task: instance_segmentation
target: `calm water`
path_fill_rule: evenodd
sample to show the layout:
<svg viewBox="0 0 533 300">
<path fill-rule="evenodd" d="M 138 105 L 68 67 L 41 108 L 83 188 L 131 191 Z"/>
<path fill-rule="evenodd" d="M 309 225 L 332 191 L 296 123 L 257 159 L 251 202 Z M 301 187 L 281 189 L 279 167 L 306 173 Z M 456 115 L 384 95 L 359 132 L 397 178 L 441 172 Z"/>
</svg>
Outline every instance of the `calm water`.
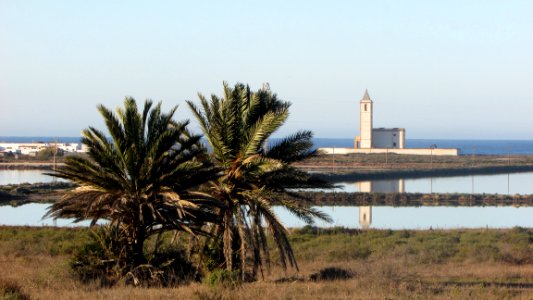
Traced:
<svg viewBox="0 0 533 300">
<path fill-rule="evenodd" d="M 58 179 L 44 174 L 45 172 L 49 172 L 51 171 L 35 170 L 0 170 L 0 185 L 14 184 L 27 183 L 50 182 L 60 180 Z"/>
<path fill-rule="evenodd" d="M 516 226 L 527 227 L 533 227 L 533 207 L 416 207 L 389 207 L 383 206 L 377 207 L 337 206 L 317 207 L 332 217 L 334 223 L 317 222 L 316 226 L 323 227 L 341 226 L 351 228 L 361 228 L 365 227 L 383 229 L 428 229 L 479 228 L 511 228 Z M 276 211 L 286 227 L 301 227 L 306 224 L 299 220 L 287 211 L 276 207 Z"/>
<path fill-rule="evenodd" d="M 461 176 L 455 177 L 443 177 L 412 179 L 376 180 L 360 182 L 345 182 L 338 184 L 341 188 L 335 191 L 354 192 L 399 192 L 422 193 L 472 193 L 503 194 L 533 194 L 533 172 L 521 173 L 490 175 Z M 49 182 L 59 180 L 42 173 L 45 171 L 35 170 L 0 170 L 0 185 L 26 183 Z"/>
<path fill-rule="evenodd" d="M 354 192 L 385 192 L 432 193 L 476 193 L 499 194 L 533 194 L 533 172 L 520 173 L 489 175 L 462 176 L 452 177 L 442 177 L 411 179 L 377 180 L 358 182 L 345 182 L 338 184 L 341 188 L 335 191 Z"/>
<path fill-rule="evenodd" d="M 517 226 L 526 227 L 533 227 L 533 207 L 359 207 L 326 207 L 318 208 L 330 215 L 334 221 L 331 225 L 318 221 L 316 225 L 324 227 L 339 226 L 354 228 L 362 227 L 396 229 L 461 228 L 479 228 L 483 227 L 508 228 Z M 386 192 L 457 193 L 533 194 L 533 173 L 516 173 L 507 175 L 492 175 L 390 180 L 378 180 L 354 183 L 342 183 L 343 190 L 348 192 L 361 191 Z M 525 140 L 521 141 L 495 140 L 488 141 L 480 140 L 424 140 L 408 139 L 406 143 L 408 148 L 426 148 L 435 143 L 439 148 L 459 148 L 462 154 L 501 154 L 533 154 L 533 141 Z M 87 226 L 88 222 L 74 224 L 71 220 L 60 220 L 42 219 L 49 204 L 28 204 L 18 207 L 0 206 L 0 225 L 59 226 Z M 0 185 L 22 183 L 51 182 L 55 179 L 37 170 L 0 170 Z M 0 137 L 1 142 L 21 142 L 44 141 L 79 142 L 79 137 Z M 353 147 L 353 139 L 327 139 L 315 138 L 314 142 L 316 147 Z M 280 208 L 275 208 L 283 223 L 289 227 L 300 227 L 306 225 L 291 214 Z"/>
<path fill-rule="evenodd" d="M 88 226 L 90 222 L 73 223 L 71 219 L 59 219 L 55 221 L 49 218 L 43 219 L 44 216 L 50 204 L 32 203 L 16 207 L 6 206 L 0 206 L 0 225 L 19 226 Z"/>
<path fill-rule="evenodd" d="M 482 227 L 509 228 L 517 226 L 528 227 L 533 227 L 533 207 L 388 207 L 326 206 L 318 208 L 331 216 L 335 222 L 329 224 L 317 221 L 317 225 L 322 227 L 339 226 L 354 228 L 368 227 L 373 228 L 404 229 L 453 228 L 478 228 Z M 345 191 L 378 192 L 465 193 L 533 194 L 533 172 L 504 175 L 488 175 L 413 179 L 379 180 L 351 183 L 341 183 Z M 0 225 L 56 226 L 87 226 L 88 223 L 75 224 L 70 220 L 60 220 L 42 219 L 49 204 L 29 204 L 18 207 L 0 206 Z M 0 184 L 6 184 L 28 182 L 46 182 L 53 181 L 52 177 L 44 175 L 42 171 L 32 170 L 0 170 Z M 290 213 L 280 208 L 275 208 L 283 223 L 289 227 L 300 227 L 306 225 Z"/>
<path fill-rule="evenodd" d="M 436 139 L 406 139 L 406 148 L 428 148 L 432 145 L 437 145 L 438 148 L 459 148 L 462 155 L 476 154 L 474 155 L 502 155 L 513 154 L 517 155 L 524 154 L 533 154 L 533 140 L 458 140 Z M 353 139 L 338 139 L 316 138 L 314 140 L 315 147 L 346 147 L 350 148 L 353 147 Z"/>
<path fill-rule="evenodd" d="M 331 223 L 317 222 L 317 226 L 324 227 L 341 226 L 351 228 L 405 229 L 428 229 L 479 228 L 511 228 L 516 226 L 527 227 L 533 227 L 533 207 L 404 207 L 357 207 L 351 206 L 339 207 L 326 206 L 317 208 L 330 215 L 335 222 Z M 14 208 L 10 206 L 0 206 L 0 225 L 21 226 L 88 226 L 89 222 L 75 223 L 71 220 L 61 219 L 56 221 L 42 218 L 50 204 L 37 204 L 33 203 Z M 279 207 L 273 208 L 286 227 L 301 227 L 307 224 L 297 219 L 294 215 Z"/>
</svg>

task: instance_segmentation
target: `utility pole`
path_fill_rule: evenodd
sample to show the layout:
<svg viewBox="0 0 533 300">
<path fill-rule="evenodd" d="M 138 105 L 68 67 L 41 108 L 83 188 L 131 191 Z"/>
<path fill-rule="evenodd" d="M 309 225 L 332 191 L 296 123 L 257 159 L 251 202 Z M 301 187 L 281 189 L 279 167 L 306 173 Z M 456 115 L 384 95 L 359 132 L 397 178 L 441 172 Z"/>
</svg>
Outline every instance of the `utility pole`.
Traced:
<svg viewBox="0 0 533 300">
<path fill-rule="evenodd" d="M 332 162 L 333 172 L 335 172 L 335 147 L 333 147 L 332 150 L 333 150 L 332 153 Z"/>
<path fill-rule="evenodd" d="M 432 157 L 433 149 L 432 147 L 431 149 L 430 152 L 431 150 L 430 157 L 430 169 L 434 168 L 432 167 L 433 161 Z"/>
<path fill-rule="evenodd" d="M 430 144 L 430 169 L 434 168 L 433 167 L 432 164 L 433 166 L 433 149 L 436 148 L 436 144 L 432 144 L 431 146 Z"/>
<path fill-rule="evenodd" d="M 509 196 L 510 194 L 510 174 L 508 171 L 507 182 L 507 189 L 508 187 L 507 191 Z M 510 154 L 511 150 L 509 147 L 508 152 L 508 165 L 510 168 L 511 162 Z"/>
<path fill-rule="evenodd" d="M 53 171 L 56 171 L 56 165 L 57 149 L 57 138 L 54 143 L 53 162 Z"/>
<path fill-rule="evenodd" d="M 507 190 L 509 196 L 510 194 L 510 173 L 508 173 L 507 180 L 507 185 L 508 189 Z"/>
</svg>

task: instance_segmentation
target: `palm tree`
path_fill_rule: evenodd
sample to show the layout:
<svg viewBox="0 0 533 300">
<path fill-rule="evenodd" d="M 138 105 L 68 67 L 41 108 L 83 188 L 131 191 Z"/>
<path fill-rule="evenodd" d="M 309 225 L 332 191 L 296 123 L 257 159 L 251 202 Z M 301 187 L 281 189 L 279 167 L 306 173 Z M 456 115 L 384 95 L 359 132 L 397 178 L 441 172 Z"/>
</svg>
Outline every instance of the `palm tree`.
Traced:
<svg viewBox="0 0 533 300">
<path fill-rule="evenodd" d="M 286 269 L 288 265 L 297 269 L 297 263 L 290 245 L 287 231 L 272 209 L 274 205 L 283 207 L 308 223 L 313 223 L 313 217 L 329 220 L 328 216 L 306 205 L 296 195 L 291 189 L 306 187 L 329 187 L 328 183 L 315 179 L 305 172 L 292 168 L 291 163 L 306 159 L 317 154 L 312 149 L 312 133 L 308 131 L 300 131 L 277 142 L 272 146 L 268 146 L 268 139 L 288 119 L 290 103 L 282 101 L 266 87 L 253 93 L 248 86 L 237 84 L 232 89 L 224 82 L 224 98 L 213 95 L 210 101 L 199 94 L 201 108 L 188 101 L 212 150 L 212 157 L 215 165 L 223 170 L 223 175 L 217 179 L 210 182 L 210 194 L 222 203 L 222 207 L 216 211 L 222 221 L 212 227 L 212 234 L 219 237 L 222 244 L 224 263 L 227 270 L 239 269 L 244 280 L 248 258 L 252 261 L 252 276 L 256 279 L 258 268 L 263 275 L 263 265 L 270 266 L 270 256 L 267 241 L 267 230 L 270 232 L 277 246 L 282 267 Z"/>
<path fill-rule="evenodd" d="M 135 267 L 145 262 L 143 248 L 145 240 L 154 234 L 170 230 L 182 230 L 192 233 L 201 232 L 201 226 L 208 220 L 212 221 L 207 210 L 203 209 L 205 202 L 189 190 L 215 177 L 214 169 L 203 157 L 206 149 L 199 143 L 200 136 L 190 134 L 187 130 L 188 121 L 177 122 L 172 119 L 177 107 L 164 114 L 161 110 L 161 102 L 154 106 L 151 100 L 145 101 L 143 110 L 139 111 L 136 102 L 133 98 L 125 98 L 123 108 L 117 108 L 116 114 L 102 105 L 97 107 L 105 122 L 110 138 L 103 132 L 93 127 L 83 130 L 82 143 L 88 147 L 88 158 L 78 157 L 67 157 L 64 165 L 51 175 L 70 180 L 80 186 L 66 195 L 61 200 L 50 207 L 47 215 L 56 218 L 75 218 L 75 221 L 90 220 L 92 226 L 100 219 L 109 221 L 110 225 L 118 227 L 125 243 L 125 258 L 128 266 Z"/>
</svg>

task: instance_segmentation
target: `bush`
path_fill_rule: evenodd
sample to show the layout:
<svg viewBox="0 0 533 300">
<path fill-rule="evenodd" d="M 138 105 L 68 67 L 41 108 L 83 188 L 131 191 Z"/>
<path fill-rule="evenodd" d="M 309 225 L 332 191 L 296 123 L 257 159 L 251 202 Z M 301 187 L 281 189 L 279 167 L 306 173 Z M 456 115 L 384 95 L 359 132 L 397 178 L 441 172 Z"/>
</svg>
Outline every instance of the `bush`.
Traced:
<svg viewBox="0 0 533 300">
<path fill-rule="evenodd" d="M 40 160 L 50 160 L 54 158 L 54 156 L 58 157 L 62 157 L 64 155 L 64 151 L 61 149 L 53 147 L 47 147 L 43 149 L 36 153 L 36 158 Z"/>
<path fill-rule="evenodd" d="M 242 283 L 240 271 L 238 270 L 229 271 L 225 269 L 217 269 L 212 272 L 204 279 L 204 283 L 211 287 L 222 286 L 228 288 L 234 288 L 238 286 Z"/>
<path fill-rule="evenodd" d="M 352 272 L 349 271 L 341 268 L 333 267 L 329 267 L 323 269 L 318 272 L 311 275 L 310 276 L 310 280 L 315 281 L 323 281 L 342 280 L 346 280 L 352 278 L 353 276 Z"/>
<path fill-rule="evenodd" d="M 71 268 L 75 276 L 81 281 L 85 283 L 95 281 L 99 281 L 101 286 L 109 286 L 115 284 L 122 275 L 125 264 L 123 260 L 123 250 L 120 245 L 120 236 L 116 227 L 104 226 L 96 229 L 91 232 L 91 241 L 86 244 L 75 253 L 70 263 Z"/>
<path fill-rule="evenodd" d="M 104 226 L 92 232 L 92 240 L 74 254 L 71 264 L 72 271 L 78 279 L 85 283 L 97 281 L 102 286 L 111 286 L 120 281 L 137 286 L 172 286 L 200 280 L 200 273 L 186 257 L 183 251 L 174 247 L 168 246 L 155 248 L 151 253 L 144 253 L 147 257 L 146 263 L 138 266 L 132 266 L 125 256 L 126 248 L 126 242 L 120 233 L 118 227 Z"/>
<path fill-rule="evenodd" d="M 9 282 L 0 281 L 0 295 L 1 299 L 8 300 L 28 300 L 31 298 L 25 293 L 24 293 L 19 285 L 15 283 Z"/>
<path fill-rule="evenodd" d="M 151 273 L 142 277 L 145 281 L 145 285 L 154 286 L 173 286 L 182 284 L 186 284 L 193 281 L 200 281 L 201 277 L 201 274 L 191 261 L 187 259 L 184 251 L 175 247 L 169 247 L 171 246 L 159 249 L 150 254 L 151 258 L 150 257 L 147 264 L 151 269 Z"/>
</svg>

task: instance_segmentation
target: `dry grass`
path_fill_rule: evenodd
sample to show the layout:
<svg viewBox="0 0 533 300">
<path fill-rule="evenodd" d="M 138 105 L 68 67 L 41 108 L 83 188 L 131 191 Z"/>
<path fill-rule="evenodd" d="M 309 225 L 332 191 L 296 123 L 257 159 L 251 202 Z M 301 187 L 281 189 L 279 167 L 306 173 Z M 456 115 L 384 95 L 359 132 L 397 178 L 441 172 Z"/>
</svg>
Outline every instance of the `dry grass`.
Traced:
<svg viewBox="0 0 533 300">
<path fill-rule="evenodd" d="M 529 299 L 533 297 L 533 264 L 527 260 L 511 262 L 506 261 L 506 248 L 520 244 L 516 251 L 526 251 L 532 247 L 531 232 L 523 229 L 509 230 L 415 231 L 404 232 L 388 231 L 371 231 L 367 233 L 341 232 L 317 235 L 302 233 L 291 234 L 300 265 L 300 272 L 292 270 L 285 273 L 275 265 L 269 275 L 259 282 L 244 284 L 234 289 L 219 287 L 212 288 L 200 282 L 173 288 L 136 288 L 120 285 L 110 288 L 101 288 L 96 285 L 84 285 L 75 280 L 71 275 L 68 268 L 70 245 L 65 241 L 62 250 L 49 251 L 54 247 L 46 240 L 63 235 L 75 243 L 82 243 L 84 230 L 75 231 L 75 237 L 70 230 L 62 230 L 43 228 L 20 228 L 16 234 L 9 228 L 0 228 L 0 283 L 0 291 L 6 299 L 24 299 L 20 298 L 7 298 L 1 288 L 13 286 L 21 294 L 33 299 L 269 299 Z M 348 271 L 353 277 L 345 280 L 310 280 L 311 275 L 327 268 L 337 268 Z M 477 257 L 476 247 L 489 243 L 499 250 L 497 254 Z M 370 254 L 361 250 L 351 251 L 357 246 L 370 250 Z M 455 244 L 448 248 L 450 242 Z"/>
</svg>

